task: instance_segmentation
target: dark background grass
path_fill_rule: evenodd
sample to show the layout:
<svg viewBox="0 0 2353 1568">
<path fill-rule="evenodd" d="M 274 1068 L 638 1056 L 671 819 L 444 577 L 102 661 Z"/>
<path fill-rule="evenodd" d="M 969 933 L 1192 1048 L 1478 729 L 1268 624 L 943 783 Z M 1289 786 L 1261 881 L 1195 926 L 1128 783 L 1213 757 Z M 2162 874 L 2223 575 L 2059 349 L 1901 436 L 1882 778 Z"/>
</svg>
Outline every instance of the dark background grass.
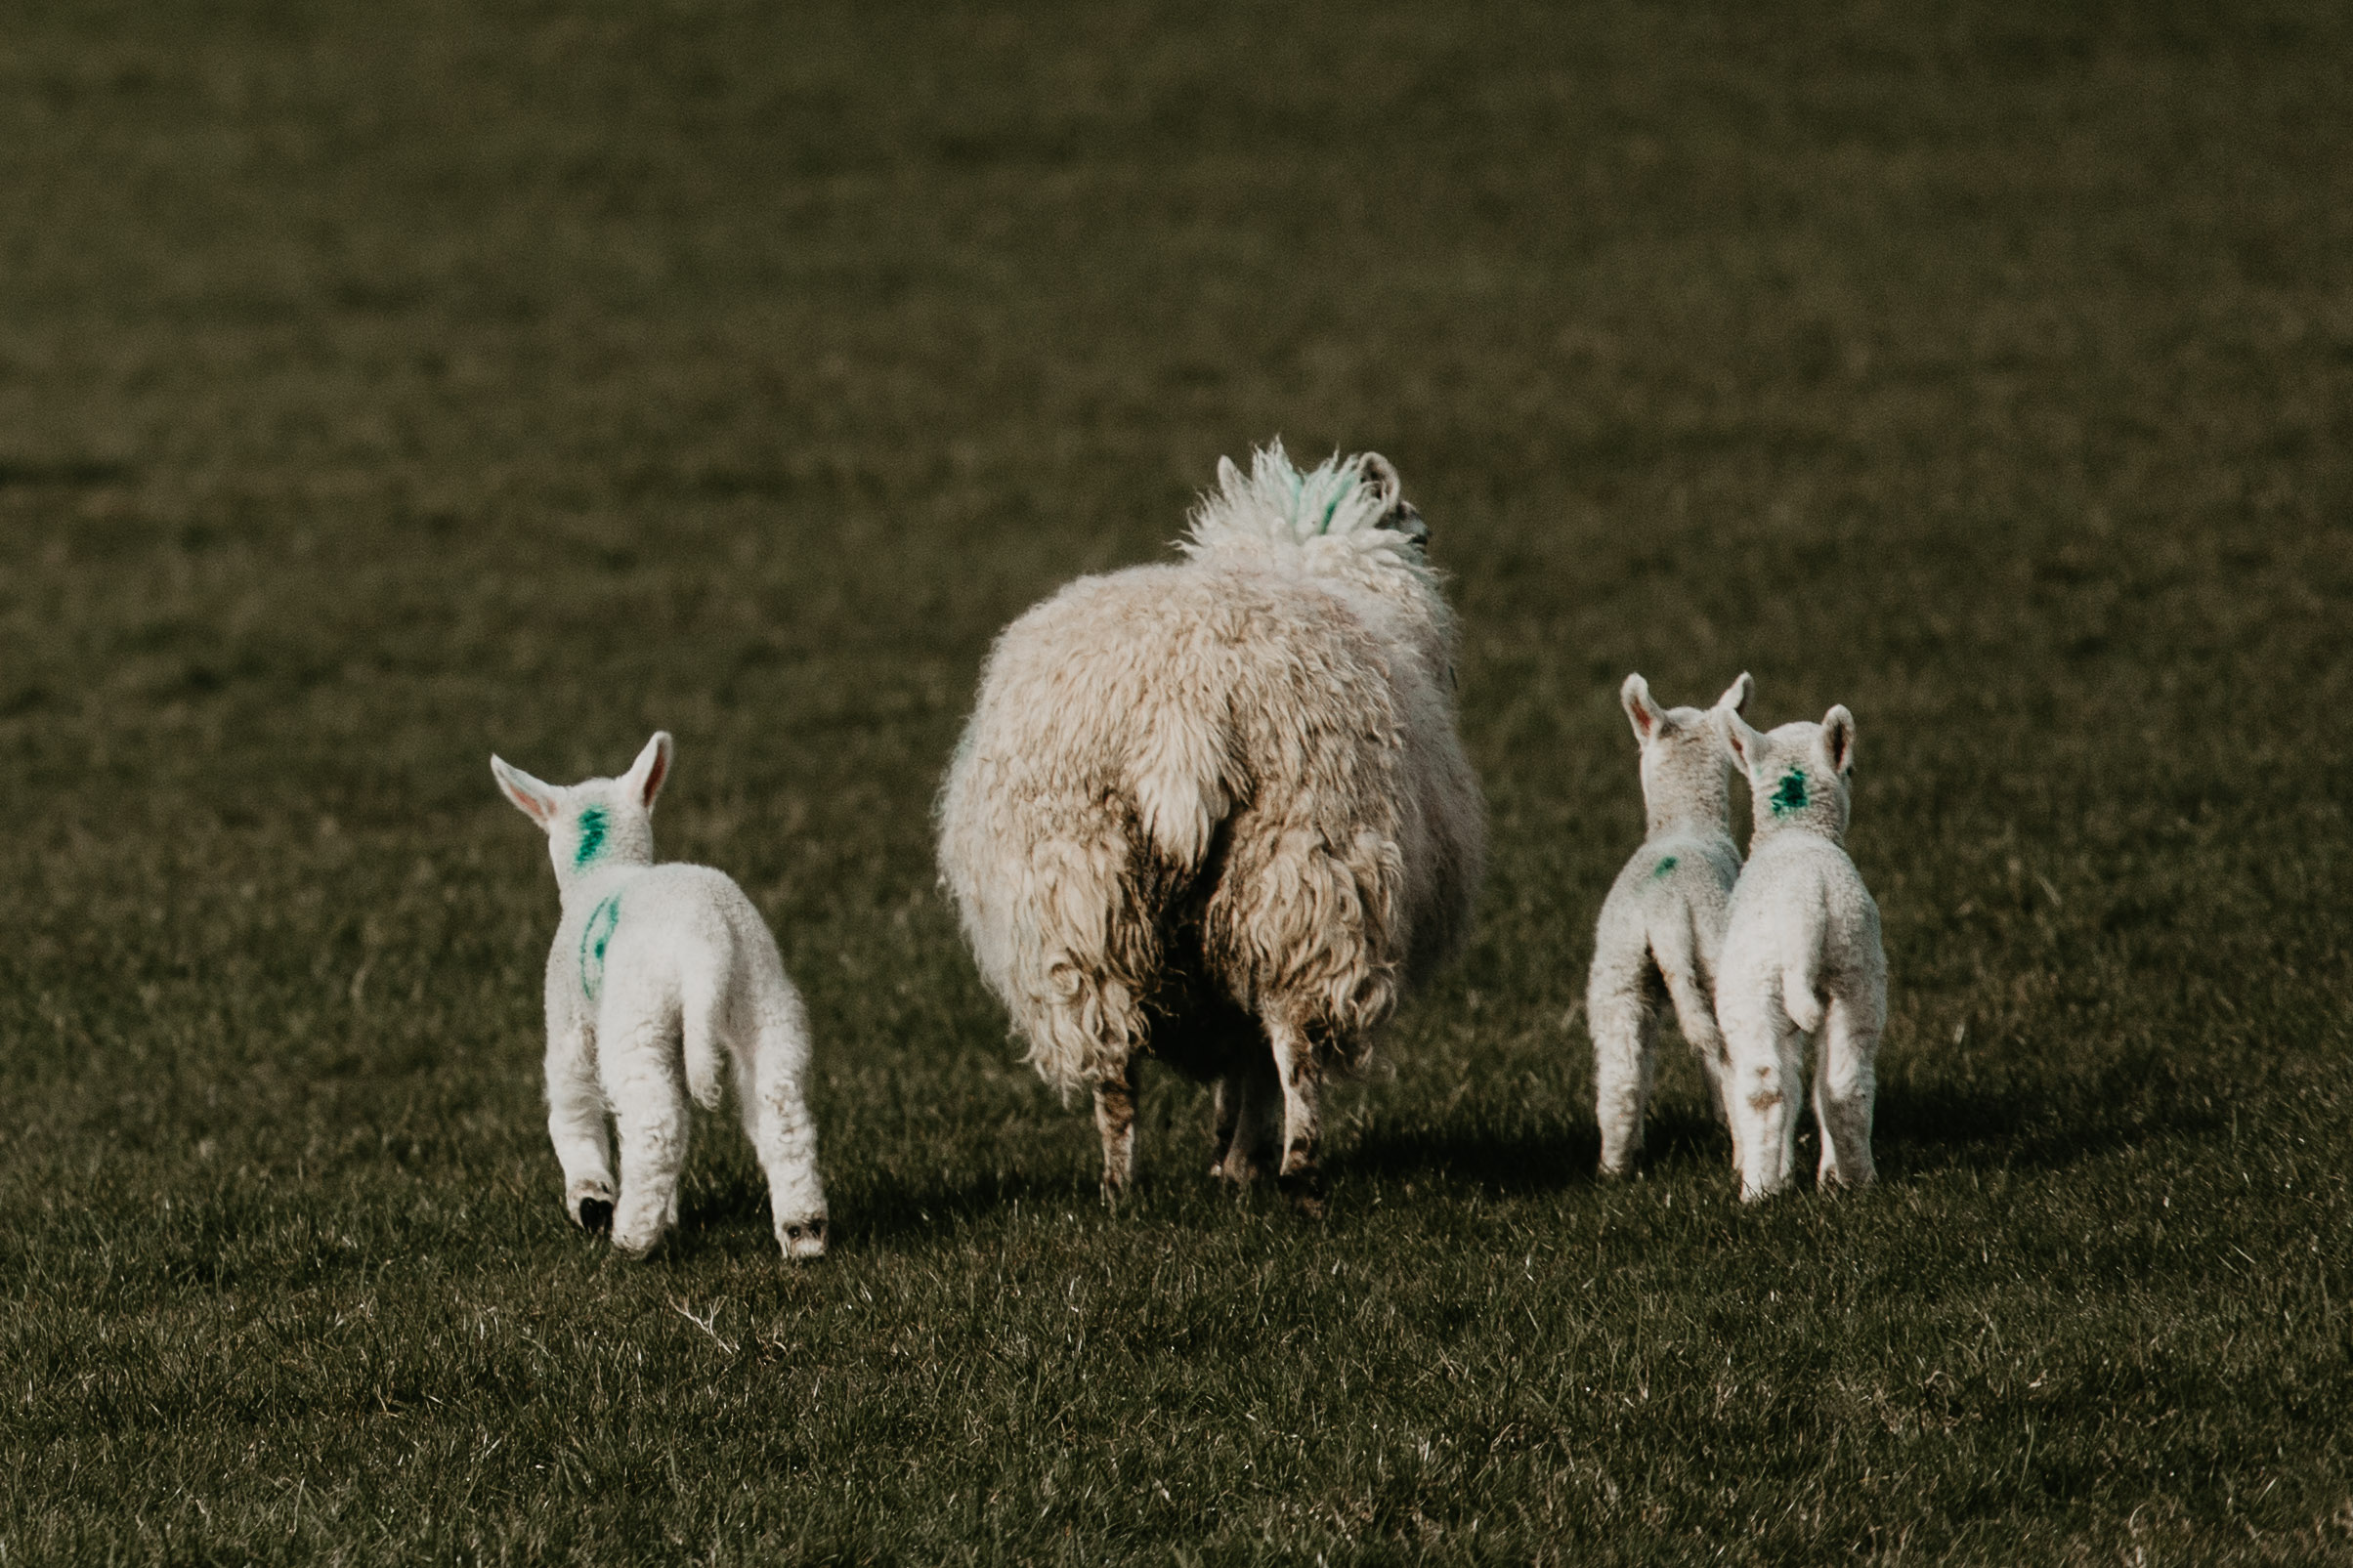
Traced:
<svg viewBox="0 0 2353 1568">
<path fill-rule="evenodd" d="M 9 3 L 0 28 L 0 1558 L 9 1561 L 1821 1561 L 2306 1562 L 2353 1560 L 2345 609 L 2353 582 L 2353 20 L 2339 4 L 793 7 L 394 1 L 364 5 Z M 1464 616 L 1463 720 L 1492 809 L 1493 866 L 1476 944 L 1336 1107 L 1329 1222 L 1209 1191 L 1199 1091 L 1153 1081 L 1138 1200 L 1103 1210 L 1091 1123 L 1021 1071 L 933 888 L 926 813 L 989 637 L 1067 576 L 1160 555 L 1217 460 L 1280 432 L 1301 455 L 1377 447 L 1399 463 Z M 1747 667 L 1767 724 L 1850 703 L 1862 737 L 1854 851 L 1885 912 L 1894 984 L 1873 1193 L 1740 1209 L 1689 1063 L 1670 1053 L 1646 1175 L 1600 1187 L 1580 999 L 1592 917 L 1642 823 L 1616 682 L 1639 667 L 1668 700 L 1705 700 Z M 769 914 L 814 1012 L 835 1254 L 782 1267 L 749 1154 L 724 1125 L 703 1140 L 674 1246 L 625 1267 L 565 1227 L 538 1098 L 538 971 L 556 906 L 539 840 L 490 786 L 491 750 L 555 780 L 619 769 L 656 725 L 679 737 L 662 848 L 734 871 Z"/>
</svg>

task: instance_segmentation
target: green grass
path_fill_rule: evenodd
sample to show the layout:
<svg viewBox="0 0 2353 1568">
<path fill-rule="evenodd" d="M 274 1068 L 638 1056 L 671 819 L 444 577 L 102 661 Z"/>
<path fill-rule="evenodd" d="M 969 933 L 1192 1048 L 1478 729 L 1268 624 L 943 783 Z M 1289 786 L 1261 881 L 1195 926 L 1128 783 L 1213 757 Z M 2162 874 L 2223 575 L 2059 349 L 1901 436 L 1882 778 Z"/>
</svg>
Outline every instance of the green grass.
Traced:
<svg viewBox="0 0 2353 1568">
<path fill-rule="evenodd" d="M 2340 4 L 1059 6 L 20 3 L 0 31 L 0 1562 L 476 1562 L 2353 1561 L 2353 1134 L 2347 613 L 2353 582 L 2353 21 Z M 1399 463 L 1464 616 L 1464 727 L 1489 794 L 1494 861 L 1475 945 L 1335 1106 L 1327 1222 L 1208 1190 L 1202 1094 L 1161 1076 L 1146 1092 L 1142 1195 L 1101 1208 L 1091 1122 L 1020 1070 L 933 886 L 926 814 L 990 636 L 1067 576 L 1160 555 L 1218 458 L 1280 432 L 1299 453 L 1377 447 Z M 1861 720 L 1855 853 L 1883 909 L 1894 983 L 1873 1193 L 1739 1209 L 1690 1062 L 1671 1056 L 1644 1176 L 1599 1186 L 1580 997 L 1593 915 L 1642 823 L 1617 681 L 1702 702 L 1747 667 L 1767 724 L 1848 703 Z M 691 1166 L 682 1234 L 652 1263 L 622 1266 L 565 1226 L 538 1096 L 538 972 L 556 909 L 540 837 L 492 789 L 491 750 L 551 780 L 620 769 L 658 725 L 679 738 L 661 848 L 732 870 L 768 913 L 814 1012 L 834 1255 L 782 1267 L 741 1137 L 715 1127 Z"/>
</svg>

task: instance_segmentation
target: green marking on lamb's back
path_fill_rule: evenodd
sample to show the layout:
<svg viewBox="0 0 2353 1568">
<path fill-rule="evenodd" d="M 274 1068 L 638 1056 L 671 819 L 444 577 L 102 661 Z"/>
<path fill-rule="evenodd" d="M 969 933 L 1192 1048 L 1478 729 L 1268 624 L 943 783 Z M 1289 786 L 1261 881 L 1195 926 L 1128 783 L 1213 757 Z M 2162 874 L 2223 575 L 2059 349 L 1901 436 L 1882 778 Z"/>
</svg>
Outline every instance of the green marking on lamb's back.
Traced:
<svg viewBox="0 0 2353 1568">
<path fill-rule="evenodd" d="M 601 994 L 607 949 L 618 925 L 620 894 L 617 892 L 605 898 L 592 911 L 583 927 L 580 941 L 579 965 L 583 994 L 592 1002 L 596 1001 Z"/>
<path fill-rule="evenodd" d="M 1793 768 L 1782 777 L 1769 802 L 1772 811 L 1775 818 L 1808 806 L 1809 798 L 1806 776 L 1802 770 Z"/>
<path fill-rule="evenodd" d="M 1663 879 L 1673 871 L 1679 863 L 1678 857 L 1669 854 L 1659 860 L 1653 869 L 1653 878 Z"/>
<path fill-rule="evenodd" d="M 609 827 L 609 818 L 604 808 L 592 806 L 582 811 L 578 820 L 579 840 L 576 853 L 576 868 L 585 866 L 602 852 Z"/>
</svg>

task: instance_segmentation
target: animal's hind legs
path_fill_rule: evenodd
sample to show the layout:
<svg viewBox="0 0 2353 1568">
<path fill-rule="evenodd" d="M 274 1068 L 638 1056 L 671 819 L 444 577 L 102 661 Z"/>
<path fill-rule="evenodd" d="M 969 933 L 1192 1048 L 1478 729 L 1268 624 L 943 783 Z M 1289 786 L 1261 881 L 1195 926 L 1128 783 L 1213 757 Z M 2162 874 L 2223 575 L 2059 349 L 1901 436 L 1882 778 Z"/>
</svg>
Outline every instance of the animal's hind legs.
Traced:
<svg viewBox="0 0 2353 1568">
<path fill-rule="evenodd" d="M 619 1133 L 621 1169 L 620 1193 L 612 1223 L 615 1249 L 631 1256 L 647 1253 L 677 1218 L 679 1178 L 687 1155 L 691 1126 L 677 1050 L 659 1028 L 648 1028 L 623 1040 L 618 1031 L 599 1031 L 609 1044 L 600 1064 Z"/>
<path fill-rule="evenodd" d="M 1136 1061 L 1132 1057 L 1115 1077 L 1099 1081 L 1094 1088 L 1095 1117 L 1102 1143 L 1104 1161 L 1103 1191 L 1106 1199 L 1116 1199 L 1133 1185 L 1134 1170 L 1134 1122 L 1139 1074 Z"/>
<path fill-rule="evenodd" d="M 1270 1052 L 1251 1047 L 1215 1082 L 1213 1093 L 1216 1153 L 1211 1169 L 1212 1176 L 1243 1185 L 1276 1171 L 1281 1131 L 1283 1098 Z"/>
<path fill-rule="evenodd" d="M 1281 1014 L 1269 1012 L 1264 1021 L 1283 1102 L 1282 1149 L 1277 1174 L 1281 1185 L 1309 1215 L 1320 1215 L 1323 1205 L 1322 1182 L 1315 1163 L 1320 1141 L 1319 1070 L 1307 1033 Z"/>
<path fill-rule="evenodd" d="M 546 1062 L 546 1089 L 549 1108 L 548 1126 L 565 1183 L 564 1208 L 573 1222 L 592 1235 L 610 1228 L 616 1192 L 612 1168 L 605 1095 L 597 1080 L 595 1062 L 584 1038 L 575 1029 L 552 1037 Z"/>
<path fill-rule="evenodd" d="M 1628 1174 L 1643 1144 L 1644 1119 L 1652 1090 L 1655 1068 L 1656 1013 L 1635 976 L 1617 987 L 1596 987 L 1588 1005 L 1588 1024 L 1594 1046 L 1597 1116 L 1602 1144 L 1600 1169 L 1607 1177 Z"/>
<path fill-rule="evenodd" d="M 1870 1017 L 1854 1000 L 1834 995 L 1827 1008 L 1816 1068 L 1813 1099 L 1821 1139 L 1818 1185 L 1861 1188 L 1875 1180 L 1875 1165 L 1870 1145 L 1875 1096 L 1875 1054 L 1880 1032 Z"/>
</svg>

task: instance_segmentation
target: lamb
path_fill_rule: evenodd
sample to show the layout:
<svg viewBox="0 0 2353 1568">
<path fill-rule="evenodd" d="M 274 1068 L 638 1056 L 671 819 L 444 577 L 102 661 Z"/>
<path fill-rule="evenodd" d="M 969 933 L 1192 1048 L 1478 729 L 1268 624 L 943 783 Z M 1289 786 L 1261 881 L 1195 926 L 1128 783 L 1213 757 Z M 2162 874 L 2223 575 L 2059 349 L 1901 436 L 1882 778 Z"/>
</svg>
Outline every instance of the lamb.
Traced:
<svg viewBox="0 0 2353 1568">
<path fill-rule="evenodd" d="M 1744 672 L 1710 710 L 1658 708 L 1642 674 L 1629 674 L 1619 695 L 1637 740 L 1647 826 L 1647 839 L 1617 876 L 1599 918 L 1586 1010 L 1595 1051 L 1597 1115 L 1602 1136 L 1601 1171 L 1609 1177 L 1626 1174 L 1641 1144 L 1644 1117 L 1652 1088 L 1658 1002 L 1671 998 L 1683 1036 L 1698 1057 L 1720 1119 L 1725 1115 L 1720 1078 L 1725 1045 L 1716 1026 L 1712 991 L 1729 901 L 1742 862 L 1730 834 L 1731 761 L 1719 718 L 1742 710 L 1754 687 Z"/>
<path fill-rule="evenodd" d="M 1433 970 L 1464 935 L 1484 854 L 1480 797 L 1456 734 L 1453 683 L 1454 621 L 1425 556 L 1429 531 L 1385 458 L 1365 452 L 1299 473 L 1276 443 L 1256 454 L 1249 478 L 1221 459 L 1217 489 L 1196 506 L 1182 561 L 1078 579 L 1011 623 L 992 650 L 937 807 L 939 865 L 978 965 L 1048 1083 L 1092 1091 L 1107 1197 L 1132 1185 L 1139 1059 L 1148 1054 L 1214 1085 L 1214 1176 L 1241 1184 L 1267 1174 L 1311 1212 L 1320 1208 L 1318 1089 L 1325 1073 L 1361 1067 L 1406 988 Z"/>
<path fill-rule="evenodd" d="M 1875 1094 L 1875 1056 L 1886 1019 L 1886 970 L 1878 910 L 1842 844 L 1850 820 L 1856 723 L 1846 706 L 1835 705 L 1819 724 L 1796 722 L 1760 735 L 1734 713 L 1719 713 L 1726 740 L 1750 787 L 1754 825 L 1748 861 L 1733 893 L 1717 978 L 1715 1007 L 1728 1051 L 1724 1096 L 1732 1121 L 1742 1201 L 1759 1201 L 1786 1185 L 1794 1165 L 1797 1107 L 1793 1099 L 1803 1074 L 1809 1037 L 1818 1040 L 1812 1101 L 1821 1139 L 1818 1182 L 1861 1188 L 1875 1178 L 1870 1142 Z"/>
<path fill-rule="evenodd" d="M 564 1175 L 564 1206 L 573 1222 L 593 1234 L 610 1227 L 616 1249 L 643 1256 L 676 1219 L 678 1187 L 689 1140 L 687 1094 L 708 1111 L 721 1097 L 722 1049 L 732 1062 L 743 1121 L 770 1184 L 774 1233 L 788 1259 L 817 1258 L 826 1250 L 827 1208 L 816 1162 L 817 1137 L 802 1092 L 811 1050 L 806 1013 L 762 916 L 735 882 L 716 869 L 684 864 L 654 865 L 651 810 L 670 768 L 672 738 L 656 733 L 624 777 L 551 786 L 494 757 L 491 766 L 501 791 L 548 833 L 562 911 L 545 976 L 549 1129 Z M 617 1195 L 606 1137 L 608 1112 L 618 1125 L 622 1167 Z"/>
</svg>

